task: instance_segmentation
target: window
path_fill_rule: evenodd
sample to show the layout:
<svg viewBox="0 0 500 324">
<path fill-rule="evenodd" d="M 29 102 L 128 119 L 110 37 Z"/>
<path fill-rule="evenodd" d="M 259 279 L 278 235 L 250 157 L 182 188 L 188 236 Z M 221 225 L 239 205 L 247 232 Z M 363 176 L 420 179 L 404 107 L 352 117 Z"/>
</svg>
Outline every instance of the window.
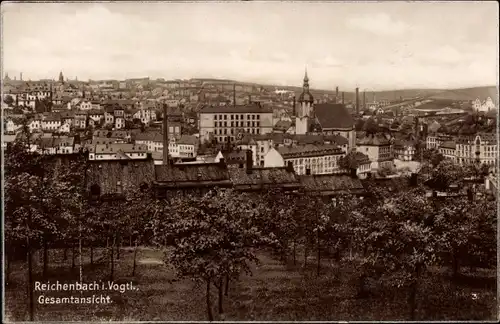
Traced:
<svg viewBox="0 0 500 324">
<path fill-rule="evenodd" d="M 227 115 L 224 115 L 224 120 L 227 120 Z"/>
<path fill-rule="evenodd" d="M 239 115 L 235 115 L 235 119 L 238 120 L 239 119 Z"/>
</svg>

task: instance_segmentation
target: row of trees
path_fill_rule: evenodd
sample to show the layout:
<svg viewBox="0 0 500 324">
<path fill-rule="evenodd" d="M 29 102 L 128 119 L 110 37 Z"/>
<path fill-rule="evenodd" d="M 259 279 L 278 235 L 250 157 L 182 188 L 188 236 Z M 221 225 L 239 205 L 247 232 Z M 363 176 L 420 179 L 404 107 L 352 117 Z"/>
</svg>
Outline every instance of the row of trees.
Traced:
<svg viewBox="0 0 500 324">
<path fill-rule="evenodd" d="M 7 151 L 5 165 L 5 232 L 7 259 L 7 281 L 11 260 L 22 253 L 27 256 L 31 319 L 33 319 L 32 272 L 32 254 L 39 249 L 43 257 L 43 276 L 48 275 L 49 248 L 60 247 L 72 249 L 72 268 L 75 269 L 75 250 L 81 251 L 82 246 L 90 248 L 90 260 L 93 264 L 93 248 L 107 246 L 110 278 L 113 279 L 115 268 L 114 259 L 120 257 L 120 245 L 127 241 L 131 245 L 155 245 L 164 249 L 166 264 L 174 268 L 180 277 L 193 279 L 205 285 L 207 300 L 207 317 L 212 320 L 211 286 L 218 291 L 218 312 L 223 315 L 223 299 L 228 293 L 228 285 L 243 273 L 250 271 L 252 262 L 258 262 L 257 251 L 269 248 L 282 262 L 298 262 L 298 251 L 303 251 L 304 266 L 314 257 L 317 276 L 328 269 L 322 269 L 321 260 L 327 257 L 356 270 L 358 295 L 364 296 L 367 290 L 366 283 L 369 278 L 387 279 L 398 289 L 408 289 L 408 300 L 412 319 L 415 313 L 418 285 L 424 271 L 431 265 L 449 265 L 457 275 L 461 266 L 490 267 L 495 265 L 496 211 L 495 200 L 467 200 L 462 197 L 440 202 L 429 203 L 423 188 L 417 186 L 402 192 L 390 193 L 376 185 L 367 186 L 368 194 L 364 199 L 347 193 L 333 200 L 276 190 L 252 194 L 226 190 L 213 190 L 202 196 L 179 197 L 167 201 L 157 199 L 148 186 L 130 188 L 121 196 L 101 196 L 97 189 L 86 190 L 87 163 L 83 154 L 71 160 L 54 162 L 49 157 L 27 152 L 24 148 L 25 143 L 16 143 Z M 445 163 L 440 163 L 434 172 L 455 176 Z M 132 276 L 136 273 L 135 252 Z"/>
</svg>

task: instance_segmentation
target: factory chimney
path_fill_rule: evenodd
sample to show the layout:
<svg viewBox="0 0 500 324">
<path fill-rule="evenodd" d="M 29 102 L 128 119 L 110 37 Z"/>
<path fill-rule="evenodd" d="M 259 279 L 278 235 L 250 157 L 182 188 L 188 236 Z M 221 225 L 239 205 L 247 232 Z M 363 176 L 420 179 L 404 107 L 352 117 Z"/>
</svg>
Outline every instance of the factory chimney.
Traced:
<svg viewBox="0 0 500 324">
<path fill-rule="evenodd" d="M 168 137 L 168 119 L 167 106 L 164 102 L 163 105 L 163 165 L 168 165 L 169 142 Z"/>
<path fill-rule="evenodd" d="M 236 107 L 236 84 L 233 84 L 233 107 Z"/>
<path fill-rule="evenodd" d="M 294 95 L 293 100 L 293 115 L 291 116 L 296 116 L 296 98 Z"/>
<path fill-rule="evenodd" d="M 339 91 L 339 89 L 337 85 L 335 95 L 335 99 L 336 103 L 338 103 Z"/>
<path fill-rule="evenodd" d="M 20 72 L 20 81 L 23 81 L 22 74 L 22 72 Z"/>
<path fill-rule="evenodd" d="M 366 91 L 364 91 L 363 94 L 363 110 L 366 110 Z"/>
<path fill-rule="evenodd" d="M 341 101 L 341 102 L 343 106 L 345 102 L 344 99 L 344 92 L 342 92 Z"/>
<path fill-rule="evenodd" d="M 356 103 L 356 107 L 355 105 L 356 110 L 356 114 L 359 114 L 359 88 L 357 87 L 355 92 L 356 98 L 355 97 Z"/>
</svg>

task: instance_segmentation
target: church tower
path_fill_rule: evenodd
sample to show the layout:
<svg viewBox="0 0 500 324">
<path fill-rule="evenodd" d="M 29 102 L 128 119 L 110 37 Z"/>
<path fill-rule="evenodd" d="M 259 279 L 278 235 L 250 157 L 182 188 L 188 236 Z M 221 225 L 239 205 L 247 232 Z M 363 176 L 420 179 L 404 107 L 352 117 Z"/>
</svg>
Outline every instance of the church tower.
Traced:
<svg viewBox="0 0 500 324">
<path fill-rule="evenodd" d="M 59 81 L 60 83 L 64 83 L 64 79 L 62 71 L 61 71 L 59 75 Z"/>
<path fill-rule="evenodd" d="M 306 69 L 304 78 L 303 83 L 303 90 L 298 99 L 299 107 L 297 115 L 295 121 L 295 128 L 296 134 L 305 134 L 308 132 L 310 121 L 312 117 L 312 111 L 313 107 L 314 99 L 309 90 L 309 79 L 307 73 L 307 69 Z"/>
</svg>

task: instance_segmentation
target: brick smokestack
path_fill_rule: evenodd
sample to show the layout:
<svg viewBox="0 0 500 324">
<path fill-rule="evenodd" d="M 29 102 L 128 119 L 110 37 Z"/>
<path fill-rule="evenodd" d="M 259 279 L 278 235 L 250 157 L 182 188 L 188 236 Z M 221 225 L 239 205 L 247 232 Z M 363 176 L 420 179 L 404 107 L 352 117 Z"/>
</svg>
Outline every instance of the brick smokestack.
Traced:
<svg viewBox="0 0 500 324">
<path fill-rule="evenodd" d="M 252 150 L 247 150 L 246 153 L 246 173 L 249 174 L 252 172 L 253 164 L 253 154 Z"/>
<path fill-rule="evenodd" d="M 356 96 L 355 101 L 356 99 L 356 107 L 355 105 L 356 109 L 356 114 L 359 114 L 359 88 L 356 88 L 355 94 Z"/>
<path fill-rule="evenodd" d="M 164 102 L 163 105 L 163 165 L 168 165 L 168 157 L 169 149 L 168 151 L 169 146 L 168 133 L 168 119 L 167 106 Z"/>
<path fill-rule="evenodd" d="M 366 110 L 366 91 L 364 91 L 363 94 L 363 110 Z"/>
<path fill-rule="evenodd" d="M 337 85 L 335 95 L 335 100 L 337 104 L 338 102 L 339 92 L 339 88 Z"/>
<path fill-rule="evenodd" d="M 233 84 L 233 107 L 237 106 L 236 105 L 236 84 Z"/>
<path fill-rule="evenodd" d="M 341 101 L 341 102 L 343 106 L 345 102 L 344 99 L 344 92 L 342 92 Z"/>
<path fill-rule="evenodd" d="M 291 116 L 296 116 L 296 98 L 294 95 L 293 100 L 293 115 Z"/>
</svg>

